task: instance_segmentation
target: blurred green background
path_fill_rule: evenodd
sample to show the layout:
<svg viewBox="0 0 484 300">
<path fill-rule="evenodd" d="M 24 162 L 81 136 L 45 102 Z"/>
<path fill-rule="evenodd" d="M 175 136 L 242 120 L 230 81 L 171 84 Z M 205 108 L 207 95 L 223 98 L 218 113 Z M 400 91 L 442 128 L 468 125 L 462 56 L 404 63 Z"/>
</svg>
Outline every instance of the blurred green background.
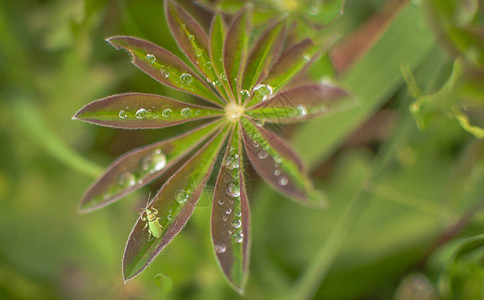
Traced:
<svg viewBox="0 0 484 300">
<path fill-rule="evenodd" d="M 330 57 L 346 62 L 347 66 L 333 73 L 326 55 L 310 72 L 315 79 L 325 76 L 334 77 L 355 96 L 360 105 L 344 113 L 314 120 L 306 124 L 278 129 L 280 134 L 291 140 L 311 170 L 317 187 L 327 191 L 332 203 L 325 212 L 304 208 L 273 192 L 249 170 L 248 190 L 252 208 L 252 244 L 249 279 L 245 299 L 483 299 L 484 273 L 482 268 L 484 215 L 480 209 L 484 196 L 484 142 L 476 137 L 476 130 L 457 121 L 458 112 L 478 122 L 483 120 L 483 68 L 483 1 L 417 1 L 347 0 L 344 15 L 328 29 L 342 38 Z M 111 94 L 132 91 L 162 94 L 177 98 L 187 97 L 157 83 L 131 65 L 126 54 L 110 47 L 103 39 L 110 35 L 127 34 L 150 40 L 177 54 L 181 55 L 165 23 L 162 0 L 35 0 L 7 1 L 0 3 L 0 299 L 234 299 L 243 298 L 230 289 L 218 268 L 211 245 L 209 227 L 210 199 L 203 199 L 185 229 L 140 276 L 124 284 L 121 273 L 121 261 L 127 237 L 149 192 L 157 190 L 155 184 L 104 209 L 81 216 L 76 211 L 82 194 L 103 168 L 119 155 L 130 149 L 183 132 L 189 125 L 154 131 L 113 130 L 70 120 L 72 115 L 85 104 Z M 456 83 L 452 84 L 453 61 L 459 55 L 464 68 Z M 400 68 L 406 70 L 408 84 L 414 91 L 410 94 Z"/>
</svg>

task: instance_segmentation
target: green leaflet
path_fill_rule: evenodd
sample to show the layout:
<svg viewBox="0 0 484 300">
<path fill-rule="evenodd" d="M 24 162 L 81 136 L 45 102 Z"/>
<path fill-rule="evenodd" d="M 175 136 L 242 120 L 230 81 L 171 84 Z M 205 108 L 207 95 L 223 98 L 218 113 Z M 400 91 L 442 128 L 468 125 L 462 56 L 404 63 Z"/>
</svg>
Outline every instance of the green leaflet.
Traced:
<svg viewBox="0 0 484 300">
<path fill-rule="evenodd" d="M 141 128 L 162 128 L 200 119 L 211 118 L 223 115 L 222 111 L 201 106 L 185 103 L 165 97 L 157 95 L 136 93 L 127 93 L 107 97 L 103 99 L 88 104 L 77 113 L 74 118 L 99 125 L 118 128 L 136 129 Z"/>
<path fill-rule="evenodd" d="M 203 98 L 215 104 L 220 104 L 224 102 L 217 97 L 204 81 L 197 75 L 180 59 L 166 50 L 156 45 L 146 41 L 132 37 L 124 36 L 118 36 L 107 39 L 115 48 L 123 48 L 129 51 L 132 55 L 132 63 L 156 80 L 166 85 Z"/>
<path fill-rule="evenodd" d="M 323 195 L 314 189 L 309 179 L 305 174 L 302 163 L 296 153 L 277 136 L 261 127 L 258 127 L 249 120 L 243 119 L 243 135 L 245 150 L 248 157 L 258 174 L 276 190 L 282 194 L 290 197 L 296 200 L 301 204 L 308 206 L 321 208 L 325 205 Z"/>
<path fill-rule="evenodd" d="M 243 158 L 240 136 L 240 129 L 237 123 L 232 132 L 218 176 L 214 194 L 211 223 L 212 240 L 219 265 L 227 279 L 239 293 L 242 293 L 247 276 L 247 266 L 250 240 L 249 235 L 249 211 L 247 195 L 245 189 Z"/>
</svg>

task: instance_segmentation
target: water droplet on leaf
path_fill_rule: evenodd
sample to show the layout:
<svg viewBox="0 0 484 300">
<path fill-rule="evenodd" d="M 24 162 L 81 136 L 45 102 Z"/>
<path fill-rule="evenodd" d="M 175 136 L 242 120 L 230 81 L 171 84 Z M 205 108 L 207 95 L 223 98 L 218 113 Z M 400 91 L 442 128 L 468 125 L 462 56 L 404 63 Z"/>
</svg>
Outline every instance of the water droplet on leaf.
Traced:
<svg viewBox="0 0 484 300">
<path fill-rule="evenodd" d="M 123 186 L 124 187 L 131 187 L 135 185 L 136 183 L 136 179 L 134 175 L 132 173 L 128 172 L 124 172 L 119 175 L 118 180 L 119 185 Z"/>
<path fill-rule="evenodd" d="M 186 202 L 187 201 L 189 197 L 189 193 L 183 190 L 179 190 L 181 191 L 177 191 L 175 195 L 175 200 L 179 203 L 181 204 Z"/>
<path fill-rule="evenodd" d="M 120 110 L 119 114 L 119 118 L 124 119 L 126 119 L 127 118 L 127 114 L 124 110 Z"/>
<path fill-rule="evenodd" d="M 185 117 L 186 118 L 190 117 L 191 115 L 191 109 L 189 108 L 183 108 L 181 111 L 181 116 Z"/>
<path fill-rule="evenodd" d="M 191 75 L 187 73 L 183 73 L 180 77 L 181 82 L 186 85 L 189 85 L 192 81 L 192 77 Z"/>
<path fill-rule="evenodd" d="M 146 54 L 146 60 L 150 63 L 152 64 L 156 62 L 156 59 L 155 55 L 151 54 Z"/>
<path fill-rule="evenodd" d="M 288 183 L 288 178 L 284 176 L 282 176 L 281 178 L 280 176 L 278 183 L 282 186 L 286 186 Z"/>
<path fill-rule="evenodd" d="M 235 228 L 240 228 L 242 224 L 241 220 L 236 219 L 236 221 L 235 219 L 232 223 L 232 226 Z"/>
<path fill-rule="evenodd" d="M 226 251 L 226 246 L 222 244 L 218 245 L 215 245 L 214 248 L 215 252 L 219 254 L 225 253 Z"/>
<path fill-rule="evenodd" d="M 232 197 L 239 197 L 240 195 L 240 187 L 237 183 L 233 182 L 232 182 L 228 184 L 226 190 L 227 194 Z"/>
<path fill-rule="evenodd" d="M 273 88 L 269 85 L 262 84 L 258 84 L 254 89 L 254 93 L 255 93 L 260 97 L 262 101 L 267 101 L 273 93 Z"/>
<path fill-rule="evenodd" d="M 169 108 L 167 108 L 163 110 L 162 115 L 165 118 L 169 118 L 171 116 L 172 110 Z"/>
<path fill-rule="evenodd" d="M 147 117 L 148 113 L 148 111 L 146 109 L 142 108 L 138 110 L 137 109 L 136 115 L 135 113 L 136 118 L 142 120 L 140 119 L 145 119 Z"/>
</svg>

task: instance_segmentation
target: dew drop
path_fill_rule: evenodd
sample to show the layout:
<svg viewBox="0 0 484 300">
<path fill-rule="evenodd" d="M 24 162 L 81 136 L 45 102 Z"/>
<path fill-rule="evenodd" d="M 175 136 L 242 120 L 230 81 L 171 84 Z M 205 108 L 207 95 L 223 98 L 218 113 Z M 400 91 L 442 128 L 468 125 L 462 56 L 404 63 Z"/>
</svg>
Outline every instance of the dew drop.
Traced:
<svg viewBox="0 0 484 300">
<path fill-rule="evenodd" d="M 218 79 L 216 79 L 213 83 L 212 81 L 212 85 L 215 86 L 222 86 L 222 82 Z"/>
<path fill-rule="evenodd" d="M 244 89 L 245 90 L 241 90 L 240 92 L 242 99 L 243 100 L 248 99 L 246 98 L 250 97 L 250 92 L 248 90 Z"/>
<path fill-rule="evenodd" d="M 228 184 L 226 190 L 227 194 L 232 197 L 239 197 L 240 195 L 240 186 L 234 182 L 232 182 Z"/>
<path fill-rule="evenodd" d="M 243 233 L 239 232 L 235 232 L 237 233 L 234 233 L 233 237 L 236 243 L 242 243 L 243 241 L 244 236 Z"/>
<path fill-rule="evenodd" d="M 169 215 L 168 213 L 167 218 L 169 221 L 173 219 L 172 215 L 170 213 Z"/>
<path fill-rule="evenodd" d="M 124 119 L 128 118 L 127 117 L 127 115 L 126 111 L 122 110 L 120 110 L 119 113 L 119 118 Z"/>
<path fill-rule="evenodd" d="M 223 198 L 219 198 L 217 202 L 219 205 L 223 205 L 224 201 L 224 199 Z"/>
<path fill-rule="evenodd" d="M 131 187 L 135 185 L 136 183 L 136 179 L 134 175 L 132 173 L 128 172 L 124 172 L 119 175 L 118 180 L 119 185 L 123 186 L 124 187 Z"/>
<path fill-rule="evenodd" d="M 219 254 L 225 253 L 226 251 L 226 246 L 222 244 L 218 244 L 220 245 L 215 245 L 214 248 L 215 252 Z"/>
<path fill-rule="evenodd" d="M 280 176 L 278 183 L 282 186 L 286 186 L 288 183 L 288 178 L 284 176 L 282 176 L 281 178 Z"/>
<path fill-rule="evenodd" d="M 141 164 L 142 169 L 145 171 L 149 171 L 152 173 L 163 169 L 166 165 L 166 155 L 160 150 L 162 149 L 156 149 L 153 153 L 149 155 L 142 159 Z"/>
<path fill-rule="evenodd" d="M 276 169 L 274 172 L 274 175 L 277 176 L 281 175 L 281 170 L 280 169 Z"/>
<path fill-rule="evenodd" d="M 236 221 L 235 219 L 232 223 L 232 226 L 235 228 L 240 228 L 242 224 L 241 220 L 236 219 Z"/>
<path fill-rule="evenodd" d="M 301 117 L 303 117 L 307 115 L 307 108 L 303 105 L 298 105 L 297 108 L 298 112 L 298 116 Z"/>
<path fill-rule="evenodd" d="M 192 81 L 192 77 L 191 75 L 187 73 L 183 73 L 180 77 L 181 82 L 186 85 L 189 85 Z"/>
<path fill-rule="evenodd" d="M 232 154 L 234 155 L 230 155 L 225 158 L 225 167 L 231 170 L 238 168 L 239 168 L 239 158 L 238 154 Z"/>
<path fill-rule="evenodd" d="M 262 84 L 258 84 L 254 89 L 254 92 L 263 99 L 261 100 L 264 101 L 268 100 L 273 93 L 273 88 L 269 85 Z"/>
<path fill-rule="evenodd" d="M 266 158 L 267 158 L 268 155 L 267 152 L 266 152 L 262 150 L 260 152 L 259 150 L 257 157 L 258 155 L 258 158 L 262 160 Z"/>
<path fill-rule="evenodd" d="M 303 58 L 305 61 L 310 61 L 311 57 L 309 56 L 311 55 L 305 54 L 304 53 Z"/>
<path fill-rule="evenodd" d="M 222 220 L 224 221 L 222 222 L 226 222 L 227 221 L 227 217 L 223 216 Z"/>
<path fill-rule="evenodd" d="M 150 63 L 152 64 L 156 62 L 156 58 L 155 55 L 151 54 L 147 54 L 146 56 L 146 60 Z"/>
<path fill-rule="evenodd" d="M 206 69 L 211 70 L 212 69 L 212 65 L 211 62 L 206 62 L 205 65 Z"/>
<path fill-rule="evenodd" d="M 197 48 L 195 50 L 195 54 L 197 57 L 201 57 L 203 53 L 202 50 L 203 49 Z"/>
<path fill-rule="evenodd" d="M 281 157 L 279 155 L 275 154 L 273 157 L 274 162 L 277 164 L 281 164 L 283 161 Z"/>
<path fill-rule="evenodd" d="M 169 108 L 167 108 L 162 111 L 162 116 L 165 118 L 169 118 L 171 116 L 172 110 Z"/>
<path fill-rule="evenodd" d="M 231 208 L 226 208 L 228 209 L 224 212 L 228 215 L 231 214 L 232 210 Z"/>
<path fill-rule="evenodd" d="M 189 193 L 183 190 L 180 190 L 176 192 L 175 196 L 175 200 L 179 203 L 181 204 L 186 202 L 187 201 L 189 197 Z"/>
<path fill-rule="evenodd" d="M 181 116 L 185 117 L 186 118 L 190 117 L 191 115 L 191 109 L 189 108 L 183 108 L 181 111 Z"/>
<path fill-rule="evenodd" d="M 137 109 L 136 115 L 135 113 L 136 118 L 141 120 L 146 118 L 148 114 L 148 111 L 146 109 L 142 108 L 138 110 Z"/>
<path fill-rule="evenodd" d="M 188 34 L 188 37 L 190 41 L 194 41 L 195 39 L 195 37 L 194 36 L 190 34 L 189 36 Z"/>
<path fill-rule="evenodd" d="M 168 78 L 170 74 L 169 68 L 165 66 L 161 66 L 160 70 L 161 76 L 165 77 L 163 78 Z"/>
<path fill-rule="evenodd" d="M 223 81 L 227 81 L 227 78 L 225 72 L 224 72 L 220 74 L 220 79 Z"/>
<path fill-rule="evenodd" d="M 241 212 L 236 212 L 235 215 L 237 217 L 241 217 Z"/>
</svg>

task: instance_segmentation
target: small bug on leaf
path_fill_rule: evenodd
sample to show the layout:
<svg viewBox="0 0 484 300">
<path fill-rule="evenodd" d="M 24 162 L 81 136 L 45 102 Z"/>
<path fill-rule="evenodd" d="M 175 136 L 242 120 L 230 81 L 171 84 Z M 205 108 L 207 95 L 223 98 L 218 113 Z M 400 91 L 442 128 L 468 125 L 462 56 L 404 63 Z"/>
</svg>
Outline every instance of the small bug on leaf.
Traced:
<svg viewBox="0 0 484 300">
<path fill-rule="evenodd" d="M 148 234 L 149 232 L 148 240 L 151 240 L 151 235 L 155 238 L 157 238 L 161 237 L 163 230 L 163 228 L 159 222 L 160 218 L 157 216 L 158 212 L 158 210 L 152 207 L 150 211 L 147 206 L 140 212 L 140 216 L 141 220 L 146 222 L 146 223 L 144 227 L 145 230 L 148 226 Z"/>
</svg>

